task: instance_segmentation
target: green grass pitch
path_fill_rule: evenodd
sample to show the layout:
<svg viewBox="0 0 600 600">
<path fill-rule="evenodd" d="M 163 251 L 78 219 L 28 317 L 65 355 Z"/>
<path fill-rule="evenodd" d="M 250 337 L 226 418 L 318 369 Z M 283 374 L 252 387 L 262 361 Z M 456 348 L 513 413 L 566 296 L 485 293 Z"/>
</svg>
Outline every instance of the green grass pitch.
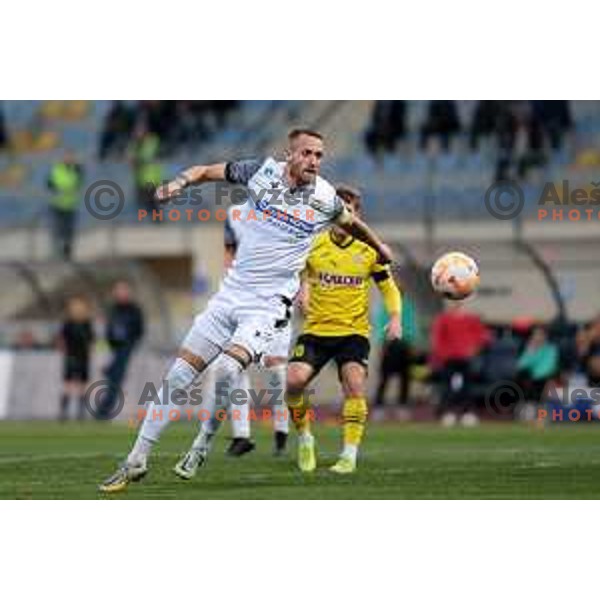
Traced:
<svg viewBox="0 0 600 600">
<path fill-rule="evenodd" d="M 176 424 L 167 431 L 151 463 L 151 470 L 145 480 L 110 498 L 135 499 L 156 498 L 205 499 L 449 499 L 474 498 L 600 498 L 600 428 L 595 425 L 555 425 L 542 430 L 511 424 L 486 424 L 477 429 L 444 430 L 433 424 L 369 424 L 358 472 L 347 477 L 331 474 L 327 469 L 335 459 L 340 444 L 340 427 L 320 424 L 315 430 L 319 448 L 319 468 L 314 474 L 304 475 L 295 469 L 293 435 L 289 457 L 277 460 L 271 456 L 271 434 L 266 426 L 254 427 L 258 448 L 254 453 L 237 459 L 224 457 L 225 435 L 221 435 L 206 465 L 192 482 L 180 481 L 171 470 L 179 455 L 190 443 L 195 430 L 192 424 Z M 105 497 L 96 491 L 96 485 L 111 472 L 130 446 L 134 433 L 124 424 L 71 424 L 2 422 L 0 426 L 0 498 L 41 498 L 97 499 Z"/>
</svg>

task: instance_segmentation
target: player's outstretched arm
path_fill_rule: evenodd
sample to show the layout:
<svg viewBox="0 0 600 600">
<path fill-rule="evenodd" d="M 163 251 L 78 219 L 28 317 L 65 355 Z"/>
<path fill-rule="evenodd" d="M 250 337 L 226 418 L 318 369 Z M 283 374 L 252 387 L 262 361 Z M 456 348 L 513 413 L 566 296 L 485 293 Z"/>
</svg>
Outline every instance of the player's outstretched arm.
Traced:
<svg viewBox="0 0 600 600">
<path fill-rule="evenodd" d="M 378 253 L 380 262 L 384 265 L 393 261 L 393 254 L 391 250 L 367 224 L 348 210 L 344 210 L 338 218 L 336 224 L 340 226 L 352 236 L 370 246 Z"/>
<path fill-rule="evenodd" d="M 388 322 L 386 328 L 386 340 L 402 338 L 402 323 L 401 319 L 402 307 L 402 297 L 399 289 L 395 282 L 388 266 L 383 266 L 377 265 L 375 270 L 372 275 L 375 282 L 381 293 L 383 301 L 388 317 Z"/>
<path fill-rule="evenodd" d="M 191 185 L 198 185 L 209 182 L 221 181 L 225 181 L 226 164 L 224 163 L 209 165 L 200 165 L 191 167 L 181 172 L 176 178 L 164 185 L 158 187 L 155 194 L 158 201 L 166 202 L 179 195 L 183 189 Z"/>
</svg>

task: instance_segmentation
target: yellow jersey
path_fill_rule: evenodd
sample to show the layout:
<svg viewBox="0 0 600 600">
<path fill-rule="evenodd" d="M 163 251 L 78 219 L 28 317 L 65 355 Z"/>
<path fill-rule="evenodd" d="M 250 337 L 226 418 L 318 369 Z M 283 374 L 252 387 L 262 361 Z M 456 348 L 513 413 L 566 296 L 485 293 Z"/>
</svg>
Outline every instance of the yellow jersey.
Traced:
<svg viewBox="0 0 600 600">
<path fill-rule="evenodd" d="M 382 282 L 395 286 L 388 267 L 377 263 L 377 253 L 368 245 L 351 237 L 341 243 L 335 242 L 331 231 L 325 231 L 316 238 L 308 257 L 304 274 L 309 293 L 308 304 L 303 333 L 321 336 L 341 336 L 357 334 L 368 337 L 370 329 L 369 314 L 369 293 L 372 279 L 381 287 Z"/>
</svg>

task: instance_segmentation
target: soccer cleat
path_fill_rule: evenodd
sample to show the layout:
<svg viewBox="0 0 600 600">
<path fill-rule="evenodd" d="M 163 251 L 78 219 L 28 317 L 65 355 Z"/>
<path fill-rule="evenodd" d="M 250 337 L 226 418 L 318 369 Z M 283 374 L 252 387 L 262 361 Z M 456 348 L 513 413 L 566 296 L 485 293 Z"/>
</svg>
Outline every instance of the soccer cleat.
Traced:
<svg viewBox="0 0 600 600">
<path fill-rule="evenodd" d="M 356 469 L 356 462 L 350 458 L 342 456 L 338 460 L 331 468 L 330 466 L 330 471 L 340 474 L 348 474 L 353 473 Z"/>
<path fill-rule="evenodd" d="M 448 412 L 443 415 L 440 421 L 442 426 L 446 428 L 450 428 L 454 426 L 455 425 L 457 421 L 457 417 L 454 413 Z"/>
<path fill-rule="evenodd" d="M 226 452 L 227 455 L 237 457 L 241 456 L 254 450 L 256 445 L 253 441 L 248 438 L 243 438 L 239 437 L 237 438 L 233 438 Z"/>
<path fill-rule="evenodd" d="M 288 436 L 288 434 L 277 430 L 274 434 L 274 440 L 273 455 L 276 457 L 280 457 L 285 455 Z"/>
<path fill-rule="evenodd" d="M 204 449 L 191 449 L 186 454 L 176 465 L 173 470 L 179 477 L 185 480 L 189 480 L 193 478 L 196 473 L 197 469 L 205 464 L 207 457 L 207 451 Z"/>
<path fill-rule="evenodd" d="M 313 472 L 316 468 L 316 459 L 314 438 L 310 437 L 305 439 L 300 438 L 298 444 L 298 466 L 301 471 L 306 472 Z"/>
<path fill-rule="evenodd" d="M 477 415 L 473 413 L 467 412 L 462 416 L 461 421 L 462 426 L 469 428 L 476 427 L 479 425 L 479 419 Z"/>
<path fill-rule="evenodd" d="M 115 493 L 123 490 L 132 482 L 136 482 L 140 480 L 146 475 L 148 470 L 145 461 L 138 464 L 131 464 L 125 463 L 120 466 L 115 473 L 105 480 L 99 487 L 99 491 L 107 493 Z"/>
</svg>

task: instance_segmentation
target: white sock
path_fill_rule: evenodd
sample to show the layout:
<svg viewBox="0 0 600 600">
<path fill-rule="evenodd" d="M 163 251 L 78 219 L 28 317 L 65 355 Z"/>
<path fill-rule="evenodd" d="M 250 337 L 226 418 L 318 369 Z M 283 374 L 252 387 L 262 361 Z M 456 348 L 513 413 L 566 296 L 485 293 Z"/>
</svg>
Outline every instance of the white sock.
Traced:
<svg viewBox="0 0 600 600">
<path fill-rule="evenodd" d="M 356 462 L 358 451 L 358 446 L 351 444 L 345 444 L 342 453 L 342 457 L 347 458 L 355 462 Z"/>
<path fill-rule="evenodd" d="M 216 432 L 210 430 L 206 423 L 201 426 L 200 431 L 194 440 L 192 444 L 192 448 L 193 450 L 206 452 L 210 451 L 214 437 Z"/>
<path fill-rule="evenodd" d="M 232 403 L 229 406 L 229 415 L 231 422 L 232 434 L 234 438 L 250 438 L 251 432 L 249 415 L 250 409 L 250 379 L 247 371 L 243 371 L 240 375 L 234 387 L 237 389 L 245 390 L 246 394 L 244 402 L 240 405 Z"/>
<path fill-rule="evenodd" d="M 266 369 L 266 376 L 268 384 L 273 390 L 277 390 L 278 397 L 274 406 L 268 407 L 272 413 L 274 430 L 280 432 L 287 434 L 289 433 L 289 412 L 285 403 L 285 391 L 287 372 L 287 365 L 284 363 Z"/>
<path fill-rule="evenodd" d="M 210 374 L 214 379 L 207 387 L 206 391 L 203 395 L 203 409 L 209 412 L 210 416 L 201 426 L 198 434 L 191 445 L 193 449 L 198 450 L 209 451 L 212 445 L 213 440 L 221 425 L 222 420 L 218 419 L 216 413 L 221 410 L 226 410 L 230 403 L 228 396 L 224 405 L 222 402 L 217 407 L 216 400 L 217 391 L 222 392 L 235 389 L 235 383 L 239 380 L 242 373 L 242 367 L 240 363 L 228 355 L 223 354 L 216 359 L 211 369 Z"/>
<path fill-rule="evenodd" d="M 127 462 L 137 464 L 142 461 L 143 462 L 150 453 L 153 445 L 152 441 L 145 438 L 140 435 L 139 434 L 127 459 Z"/>
<path fill-rule="evenodd" d="M 146 416 L 139 430 L 137 439 L 127 460 L 129 462 L 139 462 L 149 455 L 153 446 L 159 439 L 162 432 L 169 423 L 169 410 L 175 408 L 180 409 L 171 403 L 171 396 L 174 390 L 188 390 L 198 375 L 198 371 L 183 359 L 177 358 L 165 377 L 168 387 L 169 394 L 166 398 L 163 386 L 158 393 L 159 404 L 148 404 Z"/>
</svg>

